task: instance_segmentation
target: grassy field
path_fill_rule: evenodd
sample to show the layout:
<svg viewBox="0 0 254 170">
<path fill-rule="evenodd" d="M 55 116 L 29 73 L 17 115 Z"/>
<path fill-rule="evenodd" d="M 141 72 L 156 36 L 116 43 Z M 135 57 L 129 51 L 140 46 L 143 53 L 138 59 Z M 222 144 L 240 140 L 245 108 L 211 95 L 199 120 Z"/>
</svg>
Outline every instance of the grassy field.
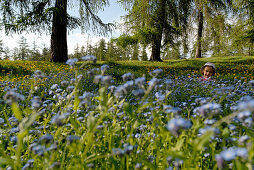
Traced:
<svg viewBox="0 0 254 170">
<path fill-rule="evenodd" d="M 114 75 L 116 78 L 120 78 L 122 74 L 127 72 L 131 72 L 137 76 L 141 76 L 148 73 L 154 69 L 159 68 L 163 70 L 163 76 L 170 75 L 176 77 L 189 74 L 195 74 L 200 76 L 200 69 L 203 64 L 207 62 L 211 62 L 215 63 L 217 71 L 216 78 L 233 79 L 239 79 L 243 77 L 249 80 L 254 79 L 254 57 L 250 56 L 251 57 L 236 57 L 210 58 L 194 59 L 172 60 L 166 60 L 163 62 L 136 61 L 129 61 L 107 62 L 99 62 L 96 64 L 88 64 L 84 69 L 89 69 L 93 67 L 99 67 L 104 64 L 108 64 L 111 68 L 109 73 Z M 27 79 L 25 78 L 30 77 L 35 70 L 40 70 L 45 73 L 49 74 L 52 73 L 56 74 L 62 72 L 69 72 L 70 70 L 69 66 L 64 64 L 57 64 L 49 62 L 21 61 L 0 61 L 0 80 L 5 81 L 3 80 L 13 81 Z"/>
<path fill-rule="evenodd" d="M 254 76 L 254 57 L 226 57 L 224 58 L 209 58 L 182 60 L 170 60 L 162 62 L 121 61 L 117 62 L 99 62 L 95 64 L 88 62 L 68 62 L 72 66 L 47 62 L 21 61 L 0 61 L 0 169 L 152 169 L 253 169 L 254 165 Z M 216 66 L 216 81 L 200 81 L 200 67 L 207 62 L 213 62 Z"/>
</svg>

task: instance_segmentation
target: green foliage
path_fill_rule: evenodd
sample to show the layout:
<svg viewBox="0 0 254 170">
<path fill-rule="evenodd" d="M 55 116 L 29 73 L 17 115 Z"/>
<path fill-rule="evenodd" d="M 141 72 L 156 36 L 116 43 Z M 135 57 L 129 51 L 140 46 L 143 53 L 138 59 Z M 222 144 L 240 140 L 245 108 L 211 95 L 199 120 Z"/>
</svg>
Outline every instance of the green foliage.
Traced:
<svg viewBox="0 0 254 170">
<path fill-rule="evenodd" d="M 143 61 L 147 61 L 148 60 L 148 56 L 146 51 L 146 47 L 143 45 L 142 49 L 141 60 Z"/>
<path fill-rule="evenodd" d="M 61 16 L 66 16 L 68 21 L 68 28 L 73 29 L 79 26 L 90 28 L 86 26 L 90 25 L 92 29 L 105 34 L 105 30 L 110 30 L 113 24 L 103 24 L 99 18 L 95 14 L 106 5 L 109 3 L 105 0 L 101 1 L 90 1 L 92 2 L 81 1 L 80 5 L 80 10 L 82 10 L 81 15 L 81 19 L 74 16 L 71 16 L 67 14 L 63 14 L 62 11 L 53 5 L 59 0 L 47 1 L 42 0 L 34 2 L 27 0 L 25 1 L 21 1 L 17 2 L 13 1 L 4 1 L 0 4 L 2 9 L 1 11 L 3 23 L 6 31 L 8 33 L 10 32 L 37 31 L 41 32 L 43 30 L 50 31 L 50 28 L 52 20 L 52 14 L 55 12 L 61 14 Z M 101 30 L 97 29 L 100 25 Z M 14 8 L 17 10 L 12 10 Z"/>
<path fill-rule="evenodd" d="M 70 5 L 71 1 L 65 0 L 39 0 L 35 2 L 29 0 L 19 1 L 11 0 L 9 1 L 0 1 L 0 6 L 1 10 L 0 12 L 1 16 L 0 20 L 3 21 L 0 27 L 4 27 L 6 34 L 14 33 L 31 32 L 37 32 L 41 33 L 42 31 L 51 32 L 51 48 L 52 56 L 51 61 L 56 62 L 66 62 L 68 58 L 67 49 L 67 38 L 62 36 L 67 36 L 67 28 L 72 29 L 79 27 L 83 29 L 90 30 L 94 33 L 105 35 L 109 32 L 111 32 L 115 24 L 110 23 L 106 24 L 102 22 L 100 18 L 96 15 L 99 9 L 103 9 L 104 6 L 108 4 L 108 0 L 96 1 L 85 1 L 87 0 L 80 1 L 80 17 L 71 16 L 67 13 L 67 9 Z M 24 59 L 23 55 L 20 59 Z M 77 1 L 73 2 L 77 4 Z"/>
<path fill-rule="evenodd" d="M 21 36 L 21 37 L 18 43 L 19 45 L 19 50 L 18 59 L 24 60 L 28 60 L 28 56 L 30 54 L 28 54 L 29 52 L 27 40 L 24 36 Z"/>
<path fill-rule="evenodd" d="M 106 47 L 106 43 L 104 39 L 102 39 L 99 41 L 99 45 L 97 49 L 97 54 L 96 52 L 97 55 L 95 56 L 97 56 L 99 61 L 104 61 L 109 59 L 105 58 L 106 50 L 107 50 Z"/>
<path fill-rule="evenodd" d="M 137 43 L 135 46 L 134 44 L 134 47 L 131 59 L 134 60 L 140 60 L 138 59 L 139 55 L 139 47 Z"/>
<path fill-rule="evenodd" d="M 130 36 L 128 35 L 124 34 L 122 35 L 113 41 L 116 41 L 117 45 L 123 48 L 125 48 L 129 45 L 132 45 L 137 44 L 138 40 L 135 36 Z"/>
<path fill-rule="evenodd" d="M 119 2 L 126 5 L 129 12 L 126 16 L 126 20 L 125 25 L 130 33 L 135 35 L 140 43 L 146 46 L 148 44 L 152 46 L 152 60 L 156 61 L 160 61 L 160 52 L 161 44 L 174 44 L 174 42 L 184 31 L 186 27 L 187 23 L 188 13 L 190 1 L 182 0 L 178 2 L 170 1 L 154 1 L 156 0 L 150 1 L 143 0 L 133 1 L 128 1 L 127 4 L 125 0 Z"/>
</svg>

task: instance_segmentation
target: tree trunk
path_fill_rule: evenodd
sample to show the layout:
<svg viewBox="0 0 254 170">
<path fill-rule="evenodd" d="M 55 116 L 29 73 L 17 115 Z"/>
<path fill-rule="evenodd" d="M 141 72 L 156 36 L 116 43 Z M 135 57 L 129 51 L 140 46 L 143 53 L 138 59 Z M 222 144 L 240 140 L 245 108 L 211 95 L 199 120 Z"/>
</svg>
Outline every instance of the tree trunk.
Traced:
<svg viewBox="0 0 254 170">
<path fill-rule="evenodd" d="M 152 44 L 152 51 L 150 61 L 163 61 L 160 57 L 161 40 L 161 37 L 158 37 L 159 35 L 156 37 L 155 38 Z"/>
<path fill-rule="evenodd" d="M 157 16 L 158 16 L 155 22 L 156 27 L 156 31 L 153 36 L 152 49 L 151 58 L 150 56 L 150 61 L 163 61 L 160 56 L 160 52 L 161 46 L 162 36 L 165 25 L 165 13 L 166 7 L 165 9 L 166 4 L 166 0 L 160 0 L 159 2 L 159 6 L 157 12 Z"/>
<path fill-rule="evenodd" d="M 66 62 L 68 59 L 67 39 L 67 0 L 56 0 L 55 7 L 56 9 L 53 14 L 52 34 L 51 35 L 51 61 L 56 62 Z"/>
<path fill-rule="evenodd" d="M 198 12 L 198 29 L 197 42 L 197 46 L 196 51 L 195 58 L 201 58 L 201 41 L 202 37 L 203 25 L 203 14 L 202 9 L 199 9 Z"/>
</svg>

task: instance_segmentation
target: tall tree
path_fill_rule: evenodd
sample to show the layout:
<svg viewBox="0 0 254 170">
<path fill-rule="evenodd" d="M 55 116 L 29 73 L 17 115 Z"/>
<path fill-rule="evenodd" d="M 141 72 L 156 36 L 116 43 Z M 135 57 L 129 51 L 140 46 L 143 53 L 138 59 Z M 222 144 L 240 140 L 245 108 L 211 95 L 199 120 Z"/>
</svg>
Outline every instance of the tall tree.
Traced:
<svg viewBox="0 0 254 170">
<path fill-rule="evenodd" d="M 51 60 L 54 62 L 63 62 L 67 61 L 68 57 L 67 37 L 67 21 L 68 23 L 67 17 L 68 19 L 67 12 L 67 0 L 56 0 L 55 3 L 55 9 L 53 12 L 52 32 L 51 35 Z"/>
<path fill-rule="evenodd" d="M 133 50 L 131 59 L 134 60 L 140 60 L 138 59 L 139 55 L 139 46 L 140 45 L 136 44 L 133 46 Z"/>
<path fill-rule="evenodd" d="M 242 48 L 243 54 L 244 52 L 244 48 L 246 51 L 246 47 L 248 50 L 247 55 L 254 55 L 254 0 L 240 0 L 235 3 L 238 3 L 234 5 L 237 9 L 237 11 L 242 11 L 240 13 L 238 12 L 236 16 L 237 16 L 238 20 L 238 23 L 232 27 L 232 36 L 230 37 L 234 37 L 232 44 L 237 49 Z"/>
<path fill-rule="evenodd" d="M 74 49 L 74 52 L 73 57 L 76 58 L 80 58 L 81 57 L 81 53 L 79 48 L 79 44 L 77 43 Z"/>
<path fill-rule="evenodd" d="M 1 38 L 0 40 L 0 56 L 1 56 L 3 52 L 4 54 L 4 46 Z"/>
<path fill-rule="evenodd" d="M 11 58 L 11 51 L 9 47 L 5 47 L 4 50 L 3 54 L 4 53 L 3 59 L 6 60 L 10 60 Z"/>
<path fill-rule="evenodd" d="M 43 44 L 42 53 L 43 58 L 41 58 L 38 60 L 50 61 L 50 48 L 45 45 L 47 44 Z"/>
<path fill-rule="evenodd" d="M 173 44 L 176 39 L 183 33 L 187 25 L 187 20 L 189 13 L 189 7 L 191 4 L 189 0 L 180 0 L 176 1 L 168 0 L 131 0 L 127 1 L 125 0 L 121 0 L 121 1 L 129 11 L 129 13 L 126 17 L 125 25 L 129 28 L 126 28 L 133 34 L 137 36 L 141 44 L 147 44 L 151 45 L 152 49 L 150 60 L 153 61 L 161 61 L 160 53 L 162 45 L 169 44 Z"/>
<path fill-rule="evenodd" d="M 143 61 L 147 61 L 148 60 L 147 51 L 146 53 L 146 48 L 143 44 L 142 48 L 142 52 L 141 59 Z"/>
<path fill-rule="evenodd" d="M 36 60 L 34 61 L 40 60 L 41 56 L 40 52 L 39 51 L 35 40 L 33 40 L 32 49 L 30 51 L 30 60 Z"/>
<path fill-rule="evenodd" d="M 19 56 L 18 58 L 22 60 L 25 60 L 29 59 L 29 46 L 27 42 L 27 39 L 23 36 L 22 35 L 18 43 L 19 45 L 19 51 L 18 56 Z"/>
<path fill-rule="evenodd" d="M 108 0 L 93 1 L 89 0 L 77 0 L 73 1 L 65 0 L 39 0 L 35 1 L 29 0 L 1 0 L 0 5 L 1 11 L 0 9 L 1 16 L 0 20 L 2 20 L 4 25 L 5 30 L 7 34 L 12 32 L 19 33 L 24 31 L 31 32 L 40 32 L 45 31 L 51 33 L 51 61 L 56 62 L 64 62 L 68 59 L 67 42 L 67 29 L 73 29 L 79 27 L 87 31 L 91 30 L 95 33 L 101 34 L 105 34 L 113 29 L 113 24 L 104 24 L 101 20 L 96 14 L 96 13 L 108 4 Z M 80 11 L 80 17 L 70 16 L 67 12 L 68 6 L 77 6 L 77 3 L 79 3 Z M 75 5 L 71 5 L 72 2 Z"/>
<path fill-rule="evenodd" d="M 18 60 L 19 58 L 19 49 L 16 47 L 14 47 L 12 57 L 13 60 Z"/>
<path fill-rule="evenodd" d="M 201 52 L 202 50 L 202 41 L 204 26 L 204 21 L 208 21 L 211 16 L 215 16 L 218 15 L 218 12 L 225 11 L 229 9 L 232 5 L 232 0 L 205 0 L 207 1 L 199 0 L 193 0 L 195 5 L 191 6 L 195 8 L 193 9 L 196 14 L 196 15 L 193 16 L 197 16 L 197 27 L 198 25 L 197 33 L 196 50 L 195 54 L 195 58 L 201 58 L 202 56 Z"/>
<path fill-rule="evenodd" d="M 85 56 L 86 54 L 85 47 L 82 45 L 80 49 L 80 54 L 81 56 Z"/>
<path fill-rule="evenodd" d="M 97 51 L 97 59 L 98 57 L 99 61 L 103 61 L 107 60 L 105 56 L 106 54 L 106 49 L 107 51 L 106 46 L 106 44 L 105 39 L 101 38 L 103 39 L 100 39 L 99 44 Z"/>
<path fill-rule="evenodd" d="M 120 51 L 119 47 L 116 46 L 116 42 L 115 39 L 111 38 L 109 42 L 108 40 L 107 46 L 107 50 L 106 57 L 109 61 L 116 61 L 120 60 L 121 53 L 121 49 Z"/>
</svg>

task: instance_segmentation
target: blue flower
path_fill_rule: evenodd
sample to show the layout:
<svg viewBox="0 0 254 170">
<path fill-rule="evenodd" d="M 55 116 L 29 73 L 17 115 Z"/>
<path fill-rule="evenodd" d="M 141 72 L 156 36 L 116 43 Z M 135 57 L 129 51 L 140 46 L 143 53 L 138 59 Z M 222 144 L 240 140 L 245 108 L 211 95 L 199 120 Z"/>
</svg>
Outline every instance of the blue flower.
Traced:
<svg viewBox="0 0 254 170">
<path fill-rule="evenodd" d="M 172 119 L 168 122 L 167 126 L 166 126 L 169 131 L 174 135 L 179 135 L 180 131 L 180 130 L 184 129 L 188 129 L 192 127 L 192 123 L 188 120 L 183 118 L 174 118 Z"/>
<path fill-rule="evenodd" d="M 72 59 L 68 59 L 66 62 L 66 64 L 67 64 L 72 68 L 74 68 L 76 62 L 78 62 L 78 59 L 76 58 L 70 58 Z"/>
<path fill-rule="evenodd" d="M 91 61 L 95 64 L 97 61 L 97 60 L 96 56 L 90 55 L 85 56 L 81 57 L 81 60 L 84 61 Z"/>
</svg>

